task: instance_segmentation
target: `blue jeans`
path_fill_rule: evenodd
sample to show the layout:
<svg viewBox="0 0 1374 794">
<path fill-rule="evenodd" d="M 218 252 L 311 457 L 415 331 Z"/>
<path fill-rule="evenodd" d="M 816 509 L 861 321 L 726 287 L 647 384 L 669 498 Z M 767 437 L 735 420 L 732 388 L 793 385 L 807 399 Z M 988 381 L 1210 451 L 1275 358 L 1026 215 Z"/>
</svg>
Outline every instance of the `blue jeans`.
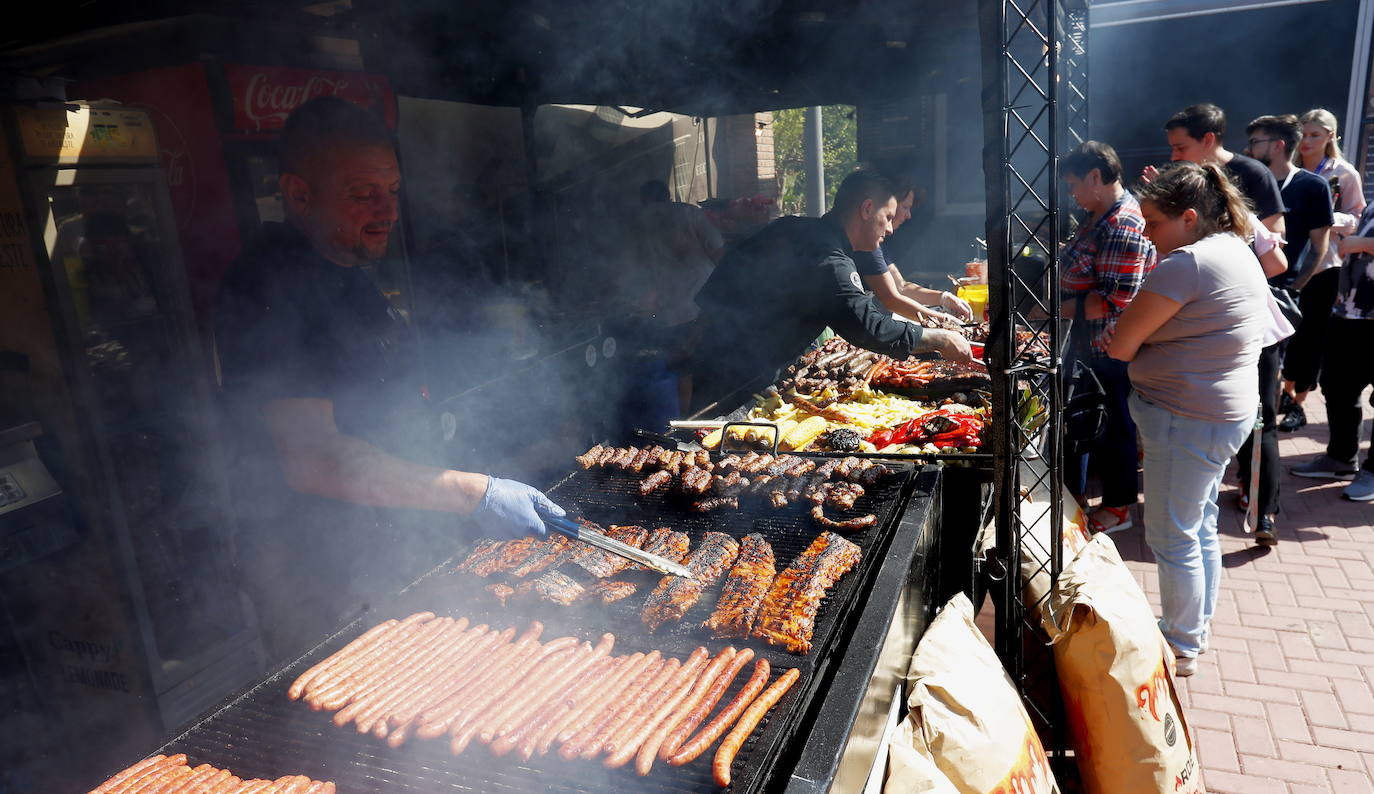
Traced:
<svg viewBox="0 0 1374 794">
<path fill-rule="evenodd" d="M 1161 632 L 1181 656 L 1199 655 L 1217 603 L 1222 565 L 1219 541 L 1217 496 L 1225 467 L 1253 426 L 1254 418 L 1233 422 L 1213 422 L 1181 416 L 1150 402 L 1136 392 L 1130 397 L 1130 411 L 1141 434 L 1144 453 L 1144 506 L 1145 536 L 1157 560 L 1163 615 L 1160 621 Z"/>
</svg>

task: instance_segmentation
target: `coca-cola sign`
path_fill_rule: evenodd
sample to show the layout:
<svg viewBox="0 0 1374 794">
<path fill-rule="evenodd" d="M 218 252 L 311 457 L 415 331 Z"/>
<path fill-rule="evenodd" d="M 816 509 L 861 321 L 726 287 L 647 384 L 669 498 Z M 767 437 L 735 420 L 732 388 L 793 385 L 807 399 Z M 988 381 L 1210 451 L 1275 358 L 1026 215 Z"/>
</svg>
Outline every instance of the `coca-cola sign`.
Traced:
<svg viewBox="0 0 1374 794">
<path fill-rule="evenodd" d="M 234 105 L 234 125 L 236 129 L 251 132 L 269 132 L 279 130 L 294 109 L 309 100 L 321 96 L 337 96 L 354 102 L 374 112 L 391 127 L 395 126 L 394 98 L 388 83 L 383 76 L 361 73 L 284 68 L 230 65 L 226 67 L 226 74 Z"/>
</svg>

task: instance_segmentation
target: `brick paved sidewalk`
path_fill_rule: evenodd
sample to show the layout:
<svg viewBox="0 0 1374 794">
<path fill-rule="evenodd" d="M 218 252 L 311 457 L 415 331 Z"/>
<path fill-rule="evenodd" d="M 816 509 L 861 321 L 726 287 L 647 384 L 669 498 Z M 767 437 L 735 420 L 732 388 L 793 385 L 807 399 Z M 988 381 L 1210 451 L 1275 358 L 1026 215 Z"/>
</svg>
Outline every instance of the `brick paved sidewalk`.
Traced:
<svg viewBox="0 0 1374 794">
<path fill-rule="evenodd" d="M 1198 734 L 1208 791 L 1224 794 L 1374 792 L 1374 578 L 1374 503 L 1352 503 L 1339 497 L 1343 482 L 1296 478 L 1286 468 L 1324 450 L 1328 430 L 1320 394 L 1313 394 L 1306 404 L 1310 424 L 1296 434 L 1280 434 L 1284 471 L 1281 488 L 1280 543 L 1275 549 L 1257 548 L 1244 532 L 1242 515 L 1237 511 L 1234 465 L 1220 498 L 1222 547 L 1225 570 L 1209 653 L 1202 656 L 1196 676 L 1180 680 L 1186 713 Z M 1158 610 L 1158 578 L 1136 514 L 1136 528 L 1112 536 Z M 1367 424 L 1361 432 L 1363 456 L 1368 436 Z"/>
</svg>

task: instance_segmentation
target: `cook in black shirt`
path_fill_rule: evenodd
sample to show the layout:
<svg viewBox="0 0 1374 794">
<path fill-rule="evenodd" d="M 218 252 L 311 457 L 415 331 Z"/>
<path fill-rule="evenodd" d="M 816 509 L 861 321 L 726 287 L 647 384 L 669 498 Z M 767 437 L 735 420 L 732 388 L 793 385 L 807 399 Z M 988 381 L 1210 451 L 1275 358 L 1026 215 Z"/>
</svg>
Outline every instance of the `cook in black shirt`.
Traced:
<svg viewBox="0 0 1374 794">
<path fill-rule="evenodd" d="M 775 379 L 779 369 L 797 357 L 828 327 L 853 344 L 898 358 L 915 352 L 936 351 L 955 361 L 968 361 L 970 346 L 960 334 L 921 327 L 895 318 L 867 290 L 854 262 L 854 252 L 872 252 L 892 230 L 891 221 L 898 208 L 892 183 L 869 171 L 856 171 L 840 183 L 832 210 L 821 218 L 783 217 L 729 251 L 695 298 L 702 311 L 696 329 L 694 406 L 699 408 L 720 399 L 736 389 L 763 386 Z"/>
<path fill-rule="evenodd" d="M 1301 126 L 1296 115 L 1288 114 L 1280 116 L 1261 116 L 1247 125 L 1248 144 L 1247 153 L 1266 166 L 1279 184 L 1285 208 L 1286 244 L 1284 250 L 1289 266 L 1286 271 L 1270 279 L 1272 285 L 1299 290 L 1311 275 L 1312 267 L 1326 258 L 1330 228 L 1334 224 L 1333 206 L 1330 188 L 1325 179 L 1292 163 L 1292 154 L 1301 138 Z M 1329 315 L 1329 306 L 1323 312 Z"/>
<path fill-rule="evenodd" d="M 409 323 L 376 286 L 364 266 L 383 258 L 398 212 L 399 168 L 388 131 L 365 110 L 332 96 L 305 103 L 286 122 L 281 141 L 281 190 L 288 223 L 267 225 L 261 240 L 235 262 L 222 288 L 215 317 L 216 344 L 235 453 L 230 462 L 239 532 L 236 551 L 245 586 L 257 609 L 269 656 L 279 661 L 317 641 L 368 602 L 396 588 L 455 552 L 454 514 L 466 515 L 480 531 L 502 537 L 543 532 L 540 514 L 563 514 L 541 492 L 520 483 L 445 468 L 435 448 L 439 433 L 431 415 Z"/>
<path fill-rule="evenodd" d="M 1226 129 L 1225 114 L 1218 106 L 1204 103 L 1188 107 L 1172 116 L 1165 125 L 1171 161 L 1185 160 L 1201 164 L 1212 163 L 1222 168 L 1255 208 L 1255 213 L 1267 228 L 1280 234 L 1284 233 L 1284 206 L 1278 184 L 1273 175 L 1263 164 L 1249 157 L 1229 151 L 1222 145 Z M 1153 166 L 1147 166 L 1141 178 L 1147 181 L 1152 180 L 1157 171 Z"/>
</svg>

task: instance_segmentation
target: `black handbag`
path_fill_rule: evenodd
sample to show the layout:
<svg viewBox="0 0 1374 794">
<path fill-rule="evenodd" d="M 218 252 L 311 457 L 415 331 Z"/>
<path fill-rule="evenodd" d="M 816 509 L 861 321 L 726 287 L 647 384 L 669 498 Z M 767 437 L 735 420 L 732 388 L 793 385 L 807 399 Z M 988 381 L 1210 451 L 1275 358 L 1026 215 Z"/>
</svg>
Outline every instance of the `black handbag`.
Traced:
<svg viewBox="0 0 1374 794">
<path fill-rule="evenodd" d="M 1084 310 L 1084 296 L 1076 298 L 1075 316 L 1070 328 L 1070 341 L 1069 350 L 1064 362 L 1064 391 L 1062 424 L 1065 457 L 1086 454 L 1105 431 L 1107 422 L 1106 391 L 1088 362 L 1092 354 Z"/>
</svg>

